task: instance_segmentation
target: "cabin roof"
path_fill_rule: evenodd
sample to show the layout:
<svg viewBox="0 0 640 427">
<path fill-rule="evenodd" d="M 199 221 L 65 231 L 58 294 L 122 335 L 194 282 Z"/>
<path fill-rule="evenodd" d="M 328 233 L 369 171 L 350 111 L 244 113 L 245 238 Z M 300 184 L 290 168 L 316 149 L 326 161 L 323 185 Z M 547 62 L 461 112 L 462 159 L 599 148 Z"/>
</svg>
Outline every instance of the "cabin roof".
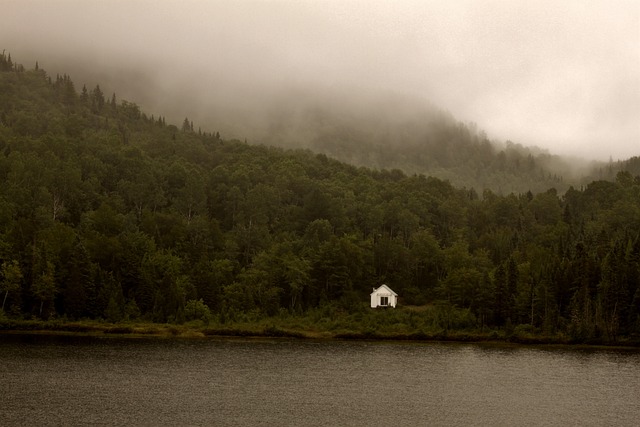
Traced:
<svg viewBox="0 0 640 427">
<path fill-rule="evenodd" d="M 371 295 L 386 291 L 387 292 L 394 295 L 395 296 L 397 296 L 397 293 L 396 293 L 390 288 L 385 284 L 382 284 L 381 286 L 376 289 L 375 288 L 371 294 Z"/>
</svg>

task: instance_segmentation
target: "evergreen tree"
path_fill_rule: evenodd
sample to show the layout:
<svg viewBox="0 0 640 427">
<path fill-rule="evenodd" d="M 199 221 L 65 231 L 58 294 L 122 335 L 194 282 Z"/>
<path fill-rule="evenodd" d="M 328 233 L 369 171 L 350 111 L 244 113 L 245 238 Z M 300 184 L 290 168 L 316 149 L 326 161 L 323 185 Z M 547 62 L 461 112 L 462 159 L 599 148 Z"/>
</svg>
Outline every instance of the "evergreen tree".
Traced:
<svg viewBox="0 0 640 427">
<path fill-rule="evenodd" d="M 508 316 L 508 295 L 507 275 L 503 265 L 501 264 L 496 270 L 494 278 L 494 313 L 494 320 L 495 324 L 500 326 L 503 325 Z"/>
<path fill-rule="evenodd" d="M 91 101 L 92 111 L 95 113 L 100 113 L 104 107 L 105 101 L 104 95 L 98 83 L 91 94 Z"/>
<path fill-rule="evenodd" d="M 85 84 L 83 87 L 80 96 L 80 101 L 83 106 L 88 106 L 89 104 L 89 96 L 88 91 Z"/>
<path fill-rule="evenodd" d="M 182 130 L 183 132 L 187 132 L 191 131 L 191 124 L 188 118 L 185 117 L 185 118 L 182 125 Z"/>
</svg>

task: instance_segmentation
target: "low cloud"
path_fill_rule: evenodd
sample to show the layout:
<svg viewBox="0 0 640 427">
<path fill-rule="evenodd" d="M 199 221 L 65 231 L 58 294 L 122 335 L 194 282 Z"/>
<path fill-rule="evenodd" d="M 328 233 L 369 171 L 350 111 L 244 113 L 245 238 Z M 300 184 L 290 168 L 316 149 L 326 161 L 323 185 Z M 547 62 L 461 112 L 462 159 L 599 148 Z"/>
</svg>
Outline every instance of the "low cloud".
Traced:
<svg viewBox="0 0 640 427">
<path fill-rule="evenodd" d="M 144 1 L 51 1 L 8 0 L 3 3 L 2 47 L 28 68 L 37 60 L 51 73 L 69 73 L 77 85 L 100 83 L 105 89 L 142 105 L 149 113 L 162 114 L 176 121 L 188 116 L 210 130 L 233 133 L 238 137 L 258 135 L 273 106 L 286 100 L 285 94 L 310 98 L 329 91 L 350 98 L 366 92 L 392 92 L 428 102 L 448 111 L 462 121 L 474 121 L 492 137 L 528 145 L 539 145 L 557 153 L 594 158 L 625 158 L 640 153 L 640 4 L 636 1 L 541 2 L 473 1 L 327 1 L 311 2 L 265 1 L 168 2 Z"/>
</svg>

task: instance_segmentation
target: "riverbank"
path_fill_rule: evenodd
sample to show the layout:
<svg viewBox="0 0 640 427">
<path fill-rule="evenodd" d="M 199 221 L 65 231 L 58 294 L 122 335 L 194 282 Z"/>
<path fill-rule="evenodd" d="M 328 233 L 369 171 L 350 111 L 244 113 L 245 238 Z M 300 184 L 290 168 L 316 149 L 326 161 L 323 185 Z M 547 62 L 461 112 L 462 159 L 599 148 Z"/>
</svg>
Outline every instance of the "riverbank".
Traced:
<svg viewBox="0 0 640 427">
<path fill-rule="evenodd" d="M 393 332 L 386 330 L 377 331 L 370 328 L 364 329 L 355 328 L 349 329 L 324 330 L 320 328 L 296 327 L 266 320 L 254 323 L 240 323 L 208 325 L 200 321 L 186 323 L 181 325 L 144 322 L 130 322 L 112 323 L 99 321 L 27 320 L 4 319 L 0 321 L 0 334 L 43 334 L 134 337 L 183 338 L 231 337 L 280 338 L 343 340 L 398 341 L 483 343 L 496 342 L 532 345 L 552 345 L 607 346 L 640 348 L 640 339 L 624 337 L 614 342 L 594 339 L 579 341 L 563 334 L 551 335 L 535 334 L 517 329 L 509 332 L 502 330 L 473 330 L 399 331 Z"/>
</svg>

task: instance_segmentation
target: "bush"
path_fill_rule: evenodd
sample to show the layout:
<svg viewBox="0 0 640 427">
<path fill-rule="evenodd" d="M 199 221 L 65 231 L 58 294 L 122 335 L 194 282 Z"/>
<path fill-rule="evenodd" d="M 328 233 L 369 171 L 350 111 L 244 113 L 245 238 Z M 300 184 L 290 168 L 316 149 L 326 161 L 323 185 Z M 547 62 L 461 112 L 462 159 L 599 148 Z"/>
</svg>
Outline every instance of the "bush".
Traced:
<svg viewBox="0 0 640 427">
<path fill-rule="evenodd" d="M 136 320 L 141 317 L 141 312 L 134 299 L 131 299 L 126 305 L 124 311 L 124 316 L 125 320 L 129 321 L 130 320 Z"/>
<path fill-rule="evenodd" d="M 211 313 L 209 307 L 204 303 L 203 299 L 195 300 L 191 300 L 187 301 L 184 310 L 185 319 L 188 321 L 195 320 L 202 320 L 207 326 L 211 319 Z"/>
<path fill-rule="evenodd" d="M 123 316 L 122 310 L 116 301 L 114 297 L 110 297 L 107 307 L 104 312 L 106 320 L 113 323 L 116 323 L 122 320 Z"/>
</svg>

